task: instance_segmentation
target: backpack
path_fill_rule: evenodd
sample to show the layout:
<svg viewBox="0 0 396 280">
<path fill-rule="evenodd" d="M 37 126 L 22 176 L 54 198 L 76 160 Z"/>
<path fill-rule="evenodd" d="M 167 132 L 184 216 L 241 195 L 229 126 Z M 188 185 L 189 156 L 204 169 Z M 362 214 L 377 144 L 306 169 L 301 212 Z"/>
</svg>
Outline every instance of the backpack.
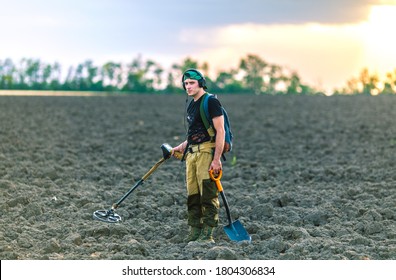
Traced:
<svg viewBox="0 0 396 280">
<path fill-rule="evenodd" d="M 208 104 L 209 102 L 209 98 L 218 98 L 214 95 L 209 93 L 205 93 L 201 102 L 200 107 L 200 113 L 201 117 L 206 129 L 207 129 L 209 136 L 213 138 L 215 135 L 215 130 L 213 124 L 212 119 L 209 114 Z M 226 111 L 222 105 L 222 110 L 224 118 L 225 140 L 224 148 L 223 153 L 223 158 L 225 161 L 224 153 L 231 151 L 232 149 L 233 133 L 232 135 L 231 127 L 228 115 Z"/>
</svg>

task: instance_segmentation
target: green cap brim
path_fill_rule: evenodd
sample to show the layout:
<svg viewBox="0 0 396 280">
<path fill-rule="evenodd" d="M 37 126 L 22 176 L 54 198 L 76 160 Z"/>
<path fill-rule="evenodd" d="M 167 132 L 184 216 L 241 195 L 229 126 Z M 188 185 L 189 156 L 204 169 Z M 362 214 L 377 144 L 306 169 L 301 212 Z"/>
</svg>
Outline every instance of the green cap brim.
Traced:
<svg viewBox="0 0 396 280">
<path fill-rule="evenodd" d="M 199 80 L 203 78 L 203 77 L 198 74 L 197 72 L 193 71 L 186 71 L 184 74 L 183 78 L 183 82 L 187 79 Z"/>
</svg>

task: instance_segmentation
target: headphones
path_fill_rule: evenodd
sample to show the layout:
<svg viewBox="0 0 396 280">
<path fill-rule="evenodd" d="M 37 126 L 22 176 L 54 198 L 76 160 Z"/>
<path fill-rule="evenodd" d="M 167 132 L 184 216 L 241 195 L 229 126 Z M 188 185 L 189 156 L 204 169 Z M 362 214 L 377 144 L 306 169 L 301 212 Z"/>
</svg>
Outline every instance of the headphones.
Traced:
<svg viewBox="0 0 396 280">
<path fill-rule="evenodd" d="M 186 72 L 192 71 L 199 75 L 200 77 L 200 79 L 198 81 L 199 87 L 202 87 L 203 89 L 207 89 L 206 82 L 205 78 L 204 77 L 198 70 L 194 69 L 190 68 L 192 69 L 188 69 L 183 73 L 182 80 L 182 84 L 185 91 L 186 89 L 184 82 L 185 78 L 189 78 L 189 73 Z"/>
</svg>

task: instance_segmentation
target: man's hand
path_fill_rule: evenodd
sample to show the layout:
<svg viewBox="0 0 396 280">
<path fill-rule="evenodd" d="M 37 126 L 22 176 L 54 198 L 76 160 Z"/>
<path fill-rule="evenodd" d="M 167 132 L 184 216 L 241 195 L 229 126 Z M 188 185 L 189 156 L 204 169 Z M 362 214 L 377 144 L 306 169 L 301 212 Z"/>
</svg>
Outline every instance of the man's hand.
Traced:
<svg viewBox="0 0 396 280">
<path fill-rule="evenodd" d="M 221 160 L 217 159 L 214 159 L 211 163 L 209 170 L 213 170 L 214 174 L 217 175 L 221 172 L 219 171 L 222 170 L 222 165 Z"/>
<path fill-rule="evenodd" d="M 171 155 L 178 159 L 181 159 L 184 153 L 185 146 L 188 144 L 185 142 L 184 142 L 179 145 L 173 148 L 171 152 Z"/>
</svg>

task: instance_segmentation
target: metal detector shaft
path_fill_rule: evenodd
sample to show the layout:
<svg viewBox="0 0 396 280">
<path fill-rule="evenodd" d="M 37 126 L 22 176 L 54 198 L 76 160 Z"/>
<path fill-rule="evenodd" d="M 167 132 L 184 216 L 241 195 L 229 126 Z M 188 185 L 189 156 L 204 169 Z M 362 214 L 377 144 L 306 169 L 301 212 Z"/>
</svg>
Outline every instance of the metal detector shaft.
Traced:
<svg viewBox="0 0 396 280">
<path fill-rule="evenodd" d="M 116 209 L 130 194 L 146 180 L 164 161 L 165 163 L 166 158 L 162 158 L 144 175 L 128 192 L 115 203 L 112 205 L 112 209 Z"/>
</svg>

